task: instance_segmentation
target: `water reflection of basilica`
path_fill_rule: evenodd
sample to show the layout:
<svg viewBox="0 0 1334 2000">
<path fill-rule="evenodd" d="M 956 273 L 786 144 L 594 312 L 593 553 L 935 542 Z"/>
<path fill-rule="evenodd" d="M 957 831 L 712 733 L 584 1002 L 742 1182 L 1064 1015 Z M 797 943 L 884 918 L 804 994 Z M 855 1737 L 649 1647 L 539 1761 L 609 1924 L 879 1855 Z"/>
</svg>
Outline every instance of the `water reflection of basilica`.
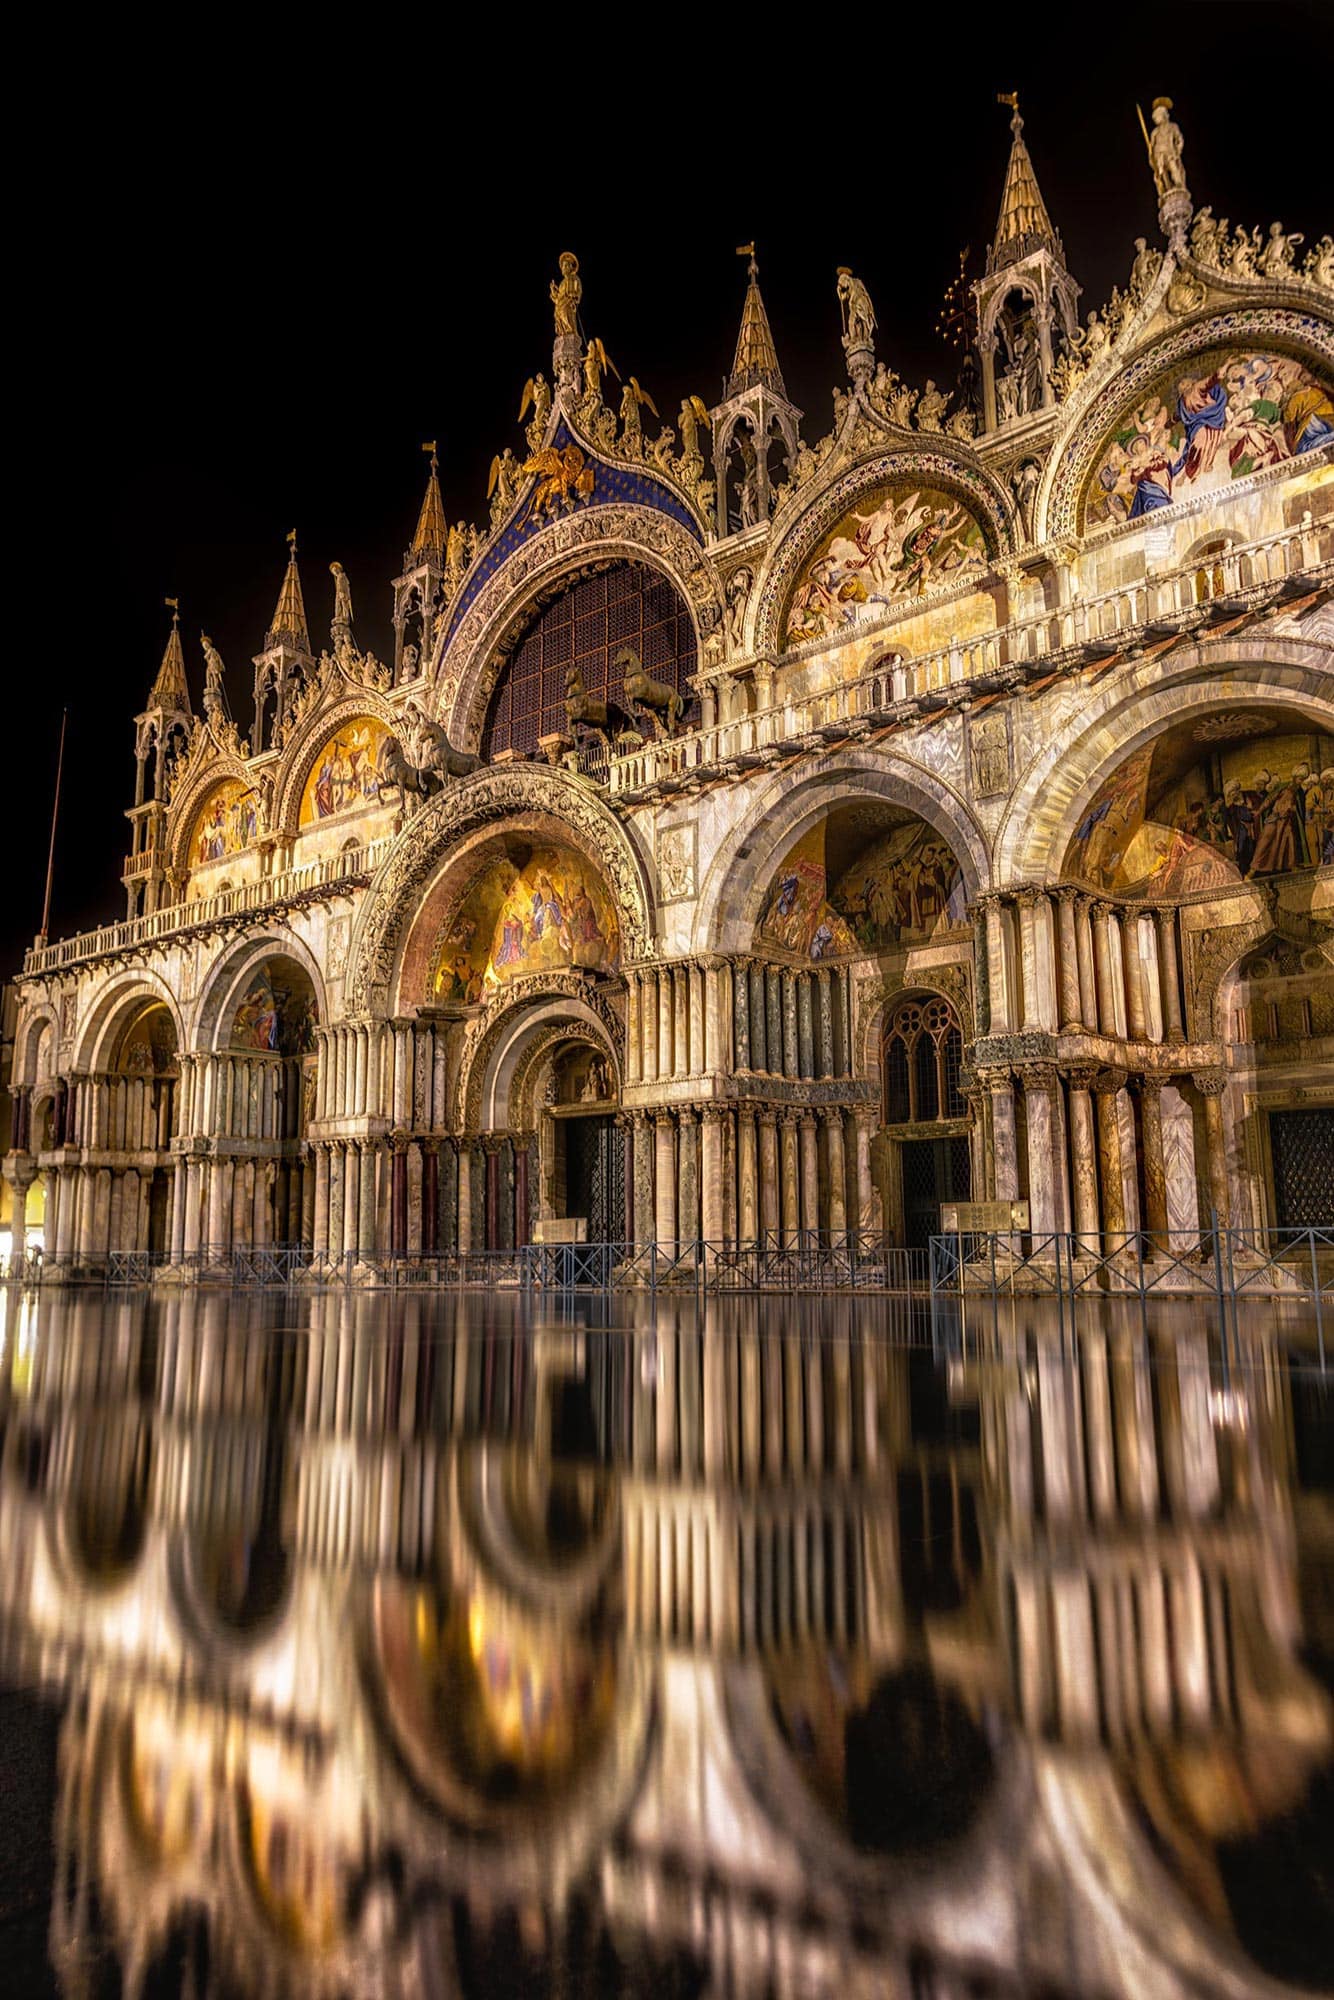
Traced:
<svg viewBox="0 0 1334 2000">
<path fill-rule="evenodd" d="M 260 1301 L 48 1298 L 10 1319 L 5 1350 L 0 1606 L 8 1671 L 50 1687 L 63 1703 L 52 1950 L 66 1991 L 97 1994 L 114 1964 L 130 1992 L 183 1963 L 215 1993 L 411 1994 L 638 1991 L 756 1995 L 1254 1994 L 1319 1967 L 1320 1812 L 1329 1799 L 1331 1618 L 1320 1596 L 1334 1526 L 1278 1340 L 1246 1336 L 1227 1376 L 1189 1308 L 1142 1325 L 1109 1303 L 1072 1356 L 1033 1303 L 937 1368 L 930 1351 L 895 1343 L 864 1302 L 615 1304 L 620 1324 L 525 1320 L 510 1300 L 309 1298 L 288 1321 Z"/>
</svg>

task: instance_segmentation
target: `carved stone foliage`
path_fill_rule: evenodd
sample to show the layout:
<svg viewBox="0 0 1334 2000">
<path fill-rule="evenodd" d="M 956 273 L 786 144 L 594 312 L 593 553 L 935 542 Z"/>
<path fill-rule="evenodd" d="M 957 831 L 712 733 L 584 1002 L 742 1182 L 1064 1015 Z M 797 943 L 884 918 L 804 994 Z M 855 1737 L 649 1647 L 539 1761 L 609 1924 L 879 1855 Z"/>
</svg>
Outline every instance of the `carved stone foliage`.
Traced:
<svg viewBox="0 0 1334 2000">
<path fill-rule="evenodd" d="M 572 576 L 591 562 L 602 564 L 619 560 L 647 561 L 666 575 L 692 610 L 701 643 L 722 618 L 724 608 L 721 584 L 694 536 L 673 517 L 645 506 L 593 506 L 557 519 L 521 545 L 493 573 L 443 641 L 436 665 L 435 713 L 458 748 L 475 748 L 482 730 L 487 703 L 502 661 L 506 634 L 526 621 L 535 599 L 565 574 Z"/>
<path fill-rule="evenodd" d="M 967 455 L 945 451 L 905 450 L 866 457 L 849 467 L 816 494 L 786 532 L 763 577 L 755 614 L 753 651 L 776 653 L 781 645 L 784 608 L 804 564 L 823 535 L 833 529 L 855 503 L 860 493 L 891 481 L 919 482 L 957 493 L 981 523 L 993 559 L 1013 552 L 1012 508 L 1000 485 Z"/>
<path fill-rule="evenodd" d="M 555 972 L 518 980 L 495 990 L 465 1032 L 458 1068 L 457 1094 L 465 1129 L 476 1130 L 480 1127 L 483 1088 L 490 1057 L 501 1035 L 510 1032 L 524 1008 L 555 997 L 578 1002 L 597 1018 L 620 1071 L 625 1033 L 621 1019 L 606 993 L 579 972 Z M 553 1024 L 551 1039 L 591 1038 L 586 1023 Z"/>
<path fill-rule="evenodd" d="M 1319 361 L 1326 371 L 1334 367 L 1334 330 L 1312 314 L 1266 307 L 1239 307 L 1183 324 L 1176 332 L 1144 349 L 1129 365 L 1106 378 L 1097 395 L 1076 394 L 1070 398 L 1066 431 L 1056 441 L 1049 458 L 1045 504 L 1039 504 L 1038 535 L 1045 539 L 1074 539 L 1080 499 L 1119 412 L 1171 365 L 1216 346 L 1277 344 Z"/>
<path fill-rule="evenodd" d="M 352 947 L 347 1003 L 352 1010 L 378 1011 L 389 983 L 400 939 L 432 874 L 448 851 L 480 828 L 534 814 L 554 817 L 567 829 L 575 845 L 599 866 L 616 896 L 625 949 L 631 959 L 652 955 L 650 903 L 640 859 L 625 829 L 586 783 L 559 770 L 521 765 L 507 769 L 484 769 L 432 799 L 400 834 L 370 888 Z"/>
</svg>

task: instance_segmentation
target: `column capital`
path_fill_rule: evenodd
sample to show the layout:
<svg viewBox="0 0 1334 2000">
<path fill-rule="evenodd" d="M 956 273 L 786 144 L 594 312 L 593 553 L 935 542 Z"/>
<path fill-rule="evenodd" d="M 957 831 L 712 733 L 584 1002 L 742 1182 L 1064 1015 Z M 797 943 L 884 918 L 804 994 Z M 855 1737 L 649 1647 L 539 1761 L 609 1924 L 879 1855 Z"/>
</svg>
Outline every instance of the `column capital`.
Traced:
<svg viewBox="0 0 1334 2000">
<path fill-rule="evenodd" d="M 796 1112 L 796 1121 L 803 1132 L 817 1128 L 819 1121 L 815 1109 L 811 1107 L 803 1107 Z M 822 1114 L 826 1122 L 832 1114 L 826 1109 Z"/>
<path fill-rule="evenodd" d="M 1102 921 L 1111 916 L 1114 912 L 1116 906 L 1110 901 L 1102 898 L 1093 898 L 1090 905 L 1092 914 L 1097 920 Z"/>
<path fill-rule="evenodd" d="M 1097 1095 L 1114 1095 L 1125 1086 L 1127 1079 L 1124 1072 L 1104 1067 L 1097 1070 L 1092 1086 Z"/>
<path fill-rule="evenodd" d="M 1152 1101 L 1160 1100 L 1162 1091 L 1167 1079 L 1158 1073 L 1142 1073 L 1130 1079 L 1132 1086 L 1144 1099 Z"/>
<path fill-rule="evenodd" d="M 1219 1069 L 1211 1069 L 1192 1072 L 1191 1080 L 1198 1092 L 1205 1098 L 1219 1098 L 1223 1094 L 1227 1081 L 1226 1071 Z"/>
<path fill-rule="evenodd" d="M 442 1140 L 438 1135 L 420 1136 L 418 1143 L 423 1154 L 431 1156 L 438 1156 L 441 1150 Z M 375 1150 L 377 1142 L 373 1140 L 363 1140 L 361 1143 L 363 1154 Z"/>
<path fill-rule="evenodd" d="M 1099 1065 L 1077 1063 L 1068 1067 L 1066 1075 L 1071 1089 L 1090 1093 L 1095 1089 L 1100 1070 Z"/>
<path fill-rule="evenodd" d="M 1050 1094 L 1057 1087 L 1059 1072 L 1055 1063 L 1025 1062 L 1014 1074 L 1026 1090 L 1035 1090 Z"/>
<path fill-rule="evenodd" d="M 410 1142 L 410 1135 L 406 1130 L 398 1129 L 390 1134 L 390 1144 L 392 1151 L 395 1155 L 406 1155 Z"/>
<path fill-rule="evenodd" d="M 487 1156 L 498 1156 L 504 1149 L 509 1140 L 510 1134 L 490 1131 L 481 1135 L 481 1144 Z"/>
<path fill-rule="evenodd" d="M 761 1103 L 756 1107 L 757 1115 L 761 1123 L 776 1126 L 778 1115 L 777 1107 L 770 1103 Z"/>
<path fill-rule="evenodd" d="M 1013 890 L 1013 900 L 1022 909 L 1034 909 L 1045 893 L 1037 886 L 1032 884 L 1021 884 Z"/>
<path fill-rule="evenodd" d="M 1082 892 L 1075 886 L 1071 884 L 1064 883 L 1057 886 L 1055 894 L 1062 905 L 1068 905 L 1073 907 L 1080 898 Z"/>
<path fill-rule="evenodd" d="M 731 1107 L 725 1104 L 709 1100 L 700 1107 L 700 1115 L 706 1125 L 721 1125 L 728 1119 Z"/>
<path fill-rule="evenodd" d="M 676 1119 L 676 1113 L 672 1108 L 659 1107 L 653 1109 L 647 1114 L 657 1130 L 670 1129 L 674 1126 Z"/>
</svg>

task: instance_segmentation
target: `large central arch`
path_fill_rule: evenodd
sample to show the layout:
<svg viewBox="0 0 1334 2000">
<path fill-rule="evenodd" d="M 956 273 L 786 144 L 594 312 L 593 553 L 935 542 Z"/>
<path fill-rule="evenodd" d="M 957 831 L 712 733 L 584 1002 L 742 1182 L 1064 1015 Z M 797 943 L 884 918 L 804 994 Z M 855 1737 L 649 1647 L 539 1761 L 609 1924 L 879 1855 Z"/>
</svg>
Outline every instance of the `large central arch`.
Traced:
<svg viewBox="0 0 1334 2000">
<path fill-rule="evenodd" d="M 384 1012 L 408 929 L 432 879 L 458 844 L 486 827 L 531 816 L 559 824 L 573 845 L 599 866 L 616 898 L 626 955 L 634 960 L 649 953 L 654 929 L 647 866 L 629 834 L 585 780 L 551 768 L 521 767 L 509 770 L 488 769 L 446 790 L 412 818 L 397 838 L 367 895 L 352 943 L 347 991 L 350 1011 Z"/>
</svg>

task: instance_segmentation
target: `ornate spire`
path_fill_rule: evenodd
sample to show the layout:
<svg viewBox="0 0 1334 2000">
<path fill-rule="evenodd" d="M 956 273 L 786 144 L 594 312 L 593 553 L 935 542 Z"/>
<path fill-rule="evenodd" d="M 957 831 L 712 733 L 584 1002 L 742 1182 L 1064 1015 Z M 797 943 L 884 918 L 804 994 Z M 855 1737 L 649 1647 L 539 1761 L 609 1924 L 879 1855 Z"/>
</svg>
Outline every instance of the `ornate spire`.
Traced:
<svg viewBox="0 0 1334 2000">
<path fill-rule="evenodd" d="M 1018 110 L 1017 93 L 1000 93 L 998 101 L 1011 107 L 1012 144 L 994 242 L 988 258 L 988 271 L 1000 269 L 1016 262 L 1040 245 L 1052 248 L 1063 263 L 1063 248 L 1049 218 L 1022 133 L 1024 122 Z"/>
<path fill-rule="evenodd" d="M 275 613 L 265 640 L 266 650 L 286 640 L 299 651 L 309 654 L 311 650 L 305 607 L 297 563 L 296 530 L 288 532 L 289 558 Z"/>
<path fill-rule="evenodd" d="M 149 697 L 148 710 L 158 709 L 166 713 L 191 713 L 184 657 L 179 631 L 179 607 L 177 598 L 163 600 L 172 613 L 171 627 L 160 667 Z"/>
<path fill-rule="evenodd" d="M 727 396 L 731 397 L 756 386 L 767 387 L 786 401 L 786 392 L 766 311 L 758 285 L 758 267 L 755 256 L 755 247 L 753 243 L 738 247 L 737 254 L 748 257 L 748 287 L 744 303 L 733 369 L 727 383 Z"/>
<path fill-rule="evenodd" d="M 425 554 L 443 555 L 446 548 L 448 531 L 438 479 L 437 444 L 433 441 L 422 446 L 422 450 L 431 454 L 428 480 L 415 533 L 409 550 L 409 567 L 412 558 Z"/>
</svg>

